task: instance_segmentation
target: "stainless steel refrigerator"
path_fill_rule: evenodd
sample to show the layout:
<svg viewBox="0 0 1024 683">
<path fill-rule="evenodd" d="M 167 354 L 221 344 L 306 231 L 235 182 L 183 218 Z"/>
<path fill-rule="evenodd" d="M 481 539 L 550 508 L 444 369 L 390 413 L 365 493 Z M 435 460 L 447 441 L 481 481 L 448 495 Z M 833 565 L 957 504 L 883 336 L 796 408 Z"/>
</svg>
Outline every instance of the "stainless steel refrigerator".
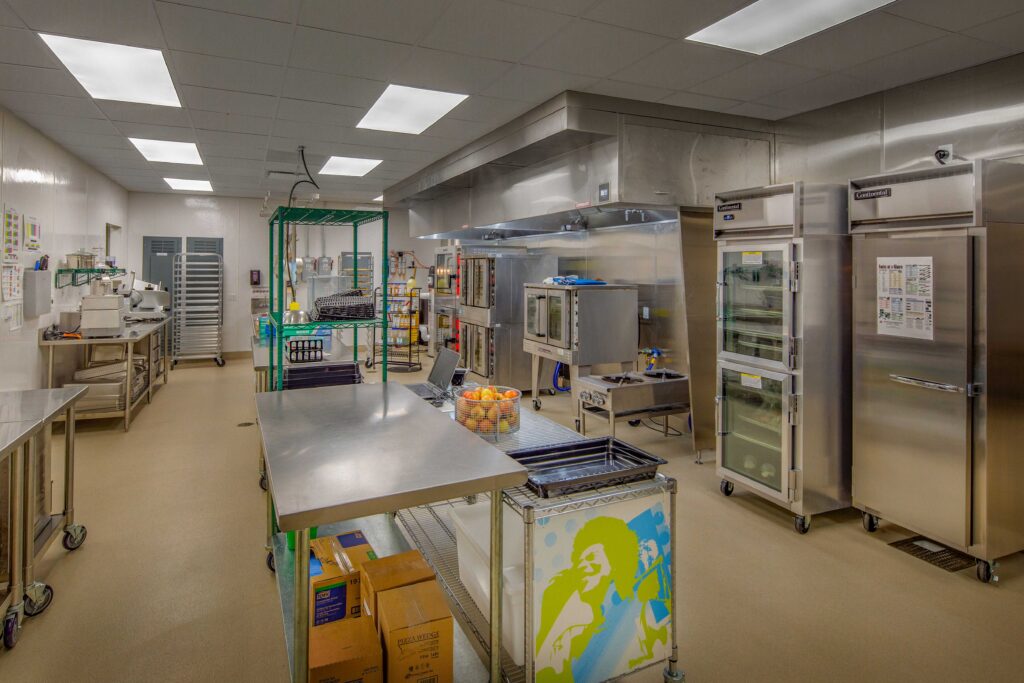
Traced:
<svg viewBox="0 0 1024 683">
<path fill-rule="evenodd" d="M 1024 549 L 1024 325 L 1021 309 L 1021 259 L 1024 254 L 1024 166 L 999 161 L 979 161 L 853 180 L 848 189 L 854 260 L 853 500 L 868 531 L 876 530 L 880 517 L 977 558 L 978 579 L 992 581 L 996 559 Z"/>
<path fill-rule="evenodd" d="M 730 496 L 736 487 L 756 494 L 792 512 L 796 531 L 807 533 L 812 515 L 850 506 L 850 240 L 847 233 L 845 188 L 839 185 L 815 185 L 798 182 L 717 194 L 714 220 L 715 238 L 718 242 L 716 446 L 717 469 L 722 493 Z"/>
</svg>

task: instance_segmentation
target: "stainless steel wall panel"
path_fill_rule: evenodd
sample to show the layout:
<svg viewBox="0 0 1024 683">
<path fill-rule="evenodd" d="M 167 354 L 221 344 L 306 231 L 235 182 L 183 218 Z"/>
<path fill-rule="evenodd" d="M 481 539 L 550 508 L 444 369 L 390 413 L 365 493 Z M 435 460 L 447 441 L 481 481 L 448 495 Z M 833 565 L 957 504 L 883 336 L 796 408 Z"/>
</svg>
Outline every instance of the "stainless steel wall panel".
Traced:
<svg viewBox="0 0 1024 683">
<path fill-rule="evenodd" d="M 680 210 L 683 308 L 685 321 L 686 355 L 684 365 L 689 376 L 694 448 L 698 452 L 715 448 L 714 399 L 716 392 L 715 362 L 716 350 L 714 284 L 716 280 L 716 248 L 713 235 L 712 220 L 707 211 Z M 667 244 L 664 259 L 672 259 L 671 250 Z"/>
</svg>

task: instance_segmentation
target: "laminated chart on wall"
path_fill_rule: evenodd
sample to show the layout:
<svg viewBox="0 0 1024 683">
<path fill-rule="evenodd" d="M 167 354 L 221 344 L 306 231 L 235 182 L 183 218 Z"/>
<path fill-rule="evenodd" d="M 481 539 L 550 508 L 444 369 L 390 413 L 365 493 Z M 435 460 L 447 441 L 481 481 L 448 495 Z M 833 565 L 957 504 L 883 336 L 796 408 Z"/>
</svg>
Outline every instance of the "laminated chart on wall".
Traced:
<svg viewBox="0 0 1024 683">
<path fill-rule="evenodd" d="M 932 257 L 878 257 L 877 262 L 877 334 L 929 340 L 934 340 L 934 274 Z"/>
<path fill-rule="evenodd" d="M 0 275 L 0 294 L 4 302 L 19 301 L 23 298 L 22 289 L 22 283 L 24 275 L 24 269 L 21 265 L 15 264 L 2 264 L 2 275 Z"/>
<path fill-rule="evenodd" d="M 36 252 L 40 251 L 42 238 L 41 233 L 41 225 L 37 217 L 23 216 L 24 230 L 24 237 L 23 246 L 24 250 Z"/>
<path fill-rule="evenodd" d="M 22 228 L 19 214 L 14 208 L 5 208 L 3 219 L 3 253 L 2 258 L 4 263 L 15 263 L 20 259 Z"/>
</svg>

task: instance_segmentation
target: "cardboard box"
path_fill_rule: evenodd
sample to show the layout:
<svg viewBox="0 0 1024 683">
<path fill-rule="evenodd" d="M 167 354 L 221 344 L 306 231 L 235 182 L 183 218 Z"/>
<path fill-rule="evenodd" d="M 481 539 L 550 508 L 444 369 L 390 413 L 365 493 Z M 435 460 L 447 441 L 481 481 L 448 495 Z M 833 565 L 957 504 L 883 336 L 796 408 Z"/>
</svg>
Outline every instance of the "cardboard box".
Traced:
<svg viewBox="0 0 1024 683">
<path fill-rule="evenodd" d="M 372 621 L 366 616 L 335 621 L 310 631 L 309 640 L 309 683 L 383 683 L 383 670 L 382 649 Z"/>
<path fill-rule="evenodd" d="M 360 569 L 364 562 L 377 559 L 376 554 L 363 533 L 359 530 L 335 536 L 327 536 L 310 540 L 310 614 L 311 626 L 317 627 L 342 619 L 361 616 Z"/>
<path fill-rule="evenodd" d="M 379 631 L 379 624 L 376 619 L 377 603 L 377 595 L 385 591 L 434 579 L 434 573 L 419 551 L 410 551 L 363 563 L 361 570 L 361 589 L 362 611 L 364 615 L 373 616 Z"/>
<path fill-rule="evenodd" d="M 378 621 L 384 646 L 385 675 L 388 683 L 453 683 L 453 619 L 436 579 L 382 592 L 377 595 Z"/>
</svg>

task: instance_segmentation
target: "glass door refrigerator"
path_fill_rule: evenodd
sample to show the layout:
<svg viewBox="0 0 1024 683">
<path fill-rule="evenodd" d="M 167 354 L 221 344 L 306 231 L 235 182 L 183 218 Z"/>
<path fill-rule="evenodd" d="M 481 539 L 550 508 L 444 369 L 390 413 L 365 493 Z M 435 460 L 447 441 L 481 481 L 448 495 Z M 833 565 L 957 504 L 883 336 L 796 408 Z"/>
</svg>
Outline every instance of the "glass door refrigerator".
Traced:
<svg viewBox="0 0 1024 683">
<path fill-rule="evenodd" d="M 850 225 L 853 249 L 853 505 L 862 511 L 865 530 L 874 532 L 882 518 L 976 558 L 977 578 L 986 583 L 996 578 L 996 559 L 1024 550 L 1024 417 L 1024 322 L 1020 302 L 1020 262 L 1024 247 L 1024 166 L 1002 161 L 976 161 L 852 180 L 849 187 Z"/>
<path fill-rule="evenodd" d="M 850 506 L 850 252 L 844 187 L 797 182 L 717 194 L 714 220 L 715 238 L 718 244 L 717 325 L 716 459 L 722 494 L 730 496 L 737 487 L 760 496 L 792 512 L 796 531 L 807 533 L 812 515 Z"/>
</svg>

